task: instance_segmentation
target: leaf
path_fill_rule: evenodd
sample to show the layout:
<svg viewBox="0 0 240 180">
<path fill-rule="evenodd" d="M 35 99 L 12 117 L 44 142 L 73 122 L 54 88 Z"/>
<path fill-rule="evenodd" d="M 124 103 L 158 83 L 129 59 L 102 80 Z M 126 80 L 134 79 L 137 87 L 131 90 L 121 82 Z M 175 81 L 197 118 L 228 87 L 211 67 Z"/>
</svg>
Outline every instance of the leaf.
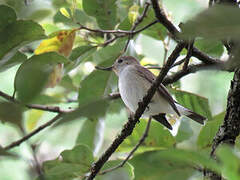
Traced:
<svg viewBox="0 0 240 180">
<path fill-rule="evenodd" d="M 38 24 L 30 20 L 25 21 L 23 20 L 19 20 L 7 25 L 6 26 L 5 28 L 0 30 L 0 66 L 6 63 L 7 63 L 7 61 L 14 56 L 19 48 L 31 42 L 45 38 L 44 31 L 42 27 Z"/>
<path fill-rule="evenodd" d="M 73 120 L 78 119 L 82 117 L 86 117 L 90 119 L 96 119 L 96 118 L 104 116 L 108 106 L 108 100 L 104 99 L 100 99 L 98 100 L 94 100 L 96 101 L 89 102 L 78 107 L 77 109 L 70 113 L 63 115 L 62 120 L 55 124 L 57 125 L 68 122 Z"/>
<path fill-rule="evenodd" d="M 12 22 L 16 21 L 17 17 L 15 12 L 12 8 L 8 7 L 10 6 L 0 5 L 0 32 L 9 24 L 14 23 Z"/>
<path fill-rule="evenodd" d="M 48 52 L 50 53 L 46 53 L 39 55 L 35 55 L 33 56 L 22 64 L 19 68 L 16 74 L 14 82 L 15 91 L 17 92 L 17 97 L 21 102 L 26 103 L 27 103 L 35 99 L 42 91 L 46 86 L 49 76 L 52 71 L 54 66 L 59 63 L 63 63 L 67 62 L 67 59 L 60 55 L 54 52 Z"/>
<path fill-rule="evenodd" d="M 191 138 L 193 134 L 193 131 L 185 117 L 183 117 L 182 116 L 181 121 L 180 128 L 179 126 L 178 132 L 175 138 L 178 143 Z"/>
<path fill-rule="evenodd" d="M 202 51 L 210 55 L 211 56 L 219 57 L 223 54 L 224 50 L 222 43 L 220 41 L 216 41 L 207 39 L 197 39 L 196 41 L 195 39 L 194 45 Z"/>
<path fill-rule="evenodd" d="M 95 17 L 100 28 L 103 29 L 114 29 L 115 26 L 117 22 L 116 17 L 116 0 L 106 0 L 102 1 L 88 0 L 83 0 L 82 3 L 84 11 L 89 15 Z M 109 18 L 110 17 L 112 18 Z"/>
<path fill-rule="evenodd" d="M 208 99 L 192 93 L 176 89 L 171 89 L 170 91 L 174 94 L 178 103 L 191 110 L 204 116 L 209 120 L 213 119 L 212 118 L 211 112 L 210 109 L 208 102 Z"/>
<path fill-rule="evenodd" d="M 63 180 L 71 180 L 78 177 L 85 175 L 89 170 L 94 159 L 92 153 L 89 149 L 89 148 L 83 145 L 77 145 L 71 150 L 66 150 L 61 153 L 62 158 L 63 160 L 61 161 L 57 159 L 55 160 L 47 161 L 43 163 L 44 174 L 44 178 L 48 180 L 62 179 Z"/>
<path fill-rule="evenodd" d="M 159 123 L 153 120 L 152 120 L 148 135 L 144 142 L 138 150 L 143 152 L 147 150 L 158 149 L 171 147 L 175 144 L 175 140 L 171 133 Z M 127 138 L 125 140 L 121 146 L 120 145 L 119 151 L 125 151 L 133 148 L 139 141 L 145 130 L 147 125 L 147 121 L 143 120 L 140 120 L 142 121 L 138 124 L 137 125 L 133 132 L 133 134 Z"/>
<path fill-rule="evenodd" d="M 218 165 L 214 160 L 210 159 L 208 155 L 200 154 L 191 151 L 175 149 L 168 149 L 166 150 L 162 150 L 149 152 L 145 152 L 141 154 L 135 156 L 129 161 L 134 168 L 135 175 L 135 179 L 159 180 L 159 177 L 161 177 L 161 180 L 170 180 L 175 179 L 184 180 L 188 179 L 192 176 L 195 171 L 192 167 L 207 167 L 210 169 L 220 171 Z"/>
<path fill-rule="evenodd" d="M 99 176 L 96 177 L 96 180 L 110 180 L 114 179 L 129 180 L 133 180 L 134 178 L 134 168 L 131 164 L 127 162 L 124 166 L 113 171 L 107 173 L 103 175 Z M 102 169 L 102 171 L 103 171 L 110 168 L 114 167 L 120 164 L 122 162 L 119 160 L 115 160 L 113 161 L 109 161 L 106 163 L 104 165 Z"/>
<path fill-rule="evenodd" d="M 210 121 L 207 121 L 205 125 L 205 126 L 202 127 L 197 140 L 197 144 L 199 148 L 207 148 L 211 147 L 213 139 L 215 136 L 219 128 L 223 121 L 225 114 L 225 112 L 223 112 L 219 114 L 213 117 L 214 118 Z"/>
<path fill-rule="evenodd" d="M 15 158 L 19 157 L 17 155 L 6 151 L 2 148 L 0 146 L 0 158 L 4 156 L 7 156 L 9 158 L 10 157 Z"/>
<path fill-rule="evenodd" d="M 88 45 L 90 46 L 81 46 L 74 49 L 73 50 L 71 56 L 69 58 L 71 61 L 71 63 L 67 64 L 66 67 L 66 72 L 68 72 L 73 69 L 75 68 L 81 63 L 87 60 L 97 49 L 97 47 L 92 46 Z"/>
<path fill-rule="evenodd" d="M 207 9 L 200 13 L 195 17 L 191 20 L 188 21 L 183 27 L 183 32 L 182 36 L 185 38 L 204 37 L 210 39 L 226 39 L 228 38 L 239 39 L 240 33 L 240 22 L 238 17 L 240 17 L 240 12 L 238 7 L 236 6 L 218 5 L 215 6 Z"/>
<path fill-rule="evenodd" d="M 0 72 L 4 71 L 16 65 L 25 61 L 26 59 L 27 61 L 27 56 L 22 53 L 21 54 L 18 50 L 15 55 L 14 55 L 9 59 L 8 60 L 8 61 L 3 62 L 1 66 L 0 67 Z"/>
<path fill-rule="evenodd" d="M 240 177 L 239 169 L 240 167 L 240 161 L 239 157 L 233 150 L 233 149 L 228 146 L 225 145 L 221 146 L 217 149 L 216 154 L 220 161 L 221 161 L 222 167 L 222 172 L 223 176 L 227 178 L 228 179 L 234 180 L 238 180 Z"/>
<path fill-rule="evenodd" d="M 82 144 L 87 145 L 92 151 L 94 148 L 94 139 L 95 139 L 98 121 L 94 120 L 96 121 L 91 121 L 87 119 L 83 124 L 81 129 L 78 135 L 76 142 L 76 144 Z M 87 137 L 86 135 L 87 133 Z"/>
<path fill-rule="evenodd" d="M 43 116 L 44 112 L 40 110 L 31 109 L 30 112 L 29 110 L 27 115 L 26 122 L 26 128 L 27 132 L 30 132 L 35 129 L 41 117 Z"/>
<path fill-rule="evenodd" d="M 20 128 L 22 125 L 22 107 L 19 105 L 9 102 L 1 102 L 0 105 L 0 119 L 3 123 L 8 122 L 18 125 Z"/>
</svg>

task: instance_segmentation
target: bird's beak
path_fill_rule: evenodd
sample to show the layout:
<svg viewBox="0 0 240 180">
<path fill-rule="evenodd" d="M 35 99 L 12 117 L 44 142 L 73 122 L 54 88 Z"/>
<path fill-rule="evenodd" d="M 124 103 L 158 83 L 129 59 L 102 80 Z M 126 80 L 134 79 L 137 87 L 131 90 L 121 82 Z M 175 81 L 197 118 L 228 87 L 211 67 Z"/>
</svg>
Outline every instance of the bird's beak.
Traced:
<svg viewBox="0 0 240 180">
<path fill-rule="evenodd" d="M 99 70 L 112 71 L 113 70 L 113 66 L 107 67 L 103 67 L 95 66 L 95 68 Z"/>
</svg>

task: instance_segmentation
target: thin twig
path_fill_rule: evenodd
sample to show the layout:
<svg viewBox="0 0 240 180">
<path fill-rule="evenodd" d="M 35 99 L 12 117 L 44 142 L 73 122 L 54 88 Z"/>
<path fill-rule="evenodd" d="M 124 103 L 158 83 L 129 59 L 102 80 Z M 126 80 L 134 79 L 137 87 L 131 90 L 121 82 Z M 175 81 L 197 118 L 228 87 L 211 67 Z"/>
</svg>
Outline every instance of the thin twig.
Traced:
<svg viewBox="0 0 240 180">
<path fill-rule="evenodd" d="M 120 133 L 114 140 L 110 146 L 96 162 L 92 165 L 91 172 L 87 179 L 89 180 L 93 180 L 94 178 L 109 158 L 116 150 L 119 146 L 125 139 L 127 137 L 131 134 L 137 123 L 144 112 L 147 106 L 150 102 L 157 89 L 167 74 L 169 70 L 176 60 L 182 50 L 185 46 L 187 44 L 183 43 L 179 43 L 169 57 L 166 63 L 160 73 L 156 79 L 153 83 L 151 87 L 148 91 L 146 97 L 145 95 L 142 101 L 138 103 L 138 107 L 134 115 L 134 118 L 130 117 L 124 127 Z"/>
<path fill-rule="evenodd" d="M 67 113 L 73 111 L 71 110 L 64 110 L 57 106 L 49 106 L 37 104 L 28 104 L 24 105 L 24 106 L 30 109 L 34 109 L 46 111 L 57 113 Z M 22 103 L 14 98 L 15 97 L 10 96 L 7 94 L 1 91 L 0 92 L 0 97 L 2 97 L 10 102 L 18 104 L 20 104 Z"/>
<path fill-rule="evenodd" d="M 145 17 L 150 5 L 150 3 L 146 2 L 145 5 L 145 7 L 141 16 L 138 17 L 134 23 L 130 31 L 133 32 L 139 24 L 143 21 L 144 17 Z M 128 47 L 130 41 L 133 36 L 134 35 L 130 34 L 129 33 L 127 42 L 123 50 L 123 53 L 125 53 Z"/>
<path fill-rule="evenodd" d="M 151 121 L 151 117 L 150 117 L 147 124 L 146 128 L 142 136 L 138 142 L 132 150 L 124 160 L 118 165 L 112 168 L 107 169 L 99 173 L 99 175 L 103 175 L 107 173 L 115 170 L 119 168 L 124 166 L 125 164 L 131 157 L 143 142 L 144 142 L 148 135 L 150 127 Z"/>
<path fill-rule="evenodd" d="M 193 40 L 189 42 L 188 46 L 188 50 L 187 54 L 185 58 L 185 61 L 183 67 L 184 70 L 187 69 L 190 59 L 192 55 L 193 46 L 194 42 L 194 40 Z"/>
<path fill-rule="evenodd" d="M 36 129 L 30 133 L 18 140 L 14 142 L 3 148 L 4 150 L 8 150 L 15 147 L 20 145 L 22 143 L 30 138 L 42 130 L 56 122 L 62 115 L 62 113 L 57 114 L 53 119 L 52 119 L 44 124 L 40 126 Z"/>
</svg>

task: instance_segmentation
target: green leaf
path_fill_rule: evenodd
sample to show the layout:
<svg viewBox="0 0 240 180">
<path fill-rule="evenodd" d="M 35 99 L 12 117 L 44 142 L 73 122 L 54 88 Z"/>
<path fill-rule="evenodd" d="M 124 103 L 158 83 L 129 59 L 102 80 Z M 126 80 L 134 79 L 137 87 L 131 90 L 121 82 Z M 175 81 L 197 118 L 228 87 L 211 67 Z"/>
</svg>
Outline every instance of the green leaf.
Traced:
<svg viewBox="0 0 240 180">
<path fill-rule="evenodd" d="M 213 139 L 215 136 L 219 128 L 223 121 L 225 114 L 225 112 L 223 112 L 219 114 L 213 117 L 213 118 L 211 121 L 207 121 L 205 125 L 206 126 L 203 126 L 200 132 L 197 140 L 197 144 L 199 148 L 207 148 L 211 147 Z"/>
<path fill-rule="evenodd" d="M 188 92 L 176 89 L 170 89 L 171 92 L 175 95 L 176 99 L 178 102 L 179 103 L 185 107 L 195 112 L 204 116 L 209 120 L 213 119 L 212 118 L 211 112 L 210 109 L 208 102 L 208 99 L 204 97 Z"/>
<path fill-rule="evenodd" d="M 100 28 L 103 29 L 114 29 L 115 26 L 117 22 L 116 17 L 116 0 L 106 0 L 102 1 L 88 0 L 83 0 L 83 8 L 86 13 L 91 16 L 95 17 Z"/>
<path fill-rule="evenodd" d="M 19 68 L 16 74 L 14 82 L 15 91 L 17 92 L 17 96 L 20 101 L 24 103 L 30 102 L 31 101 L 40 94 L 45 87 L 46 84 L 48 80 L 49 76 L 53 69 L 54 65 L 56 65 L 59 63 L 63 63 L 68 62 L 66 58 L 60 55 L 55 52 L 51 52 L 42 54 L 38 55 L 33 56 L 22 64 Z"/>
<path fill-rule="evenodd" d="M 30 20 L 25 21 L 23 20 L 19 20 L 7 25 L 6 26 L 5 28 L 0 30 L 0 66 L 5 63 L 13 56 L 14 56 L 18 49 L 24 45 L 25 45 L 36 40 L 39 40 L 45 38 L 44 31 L 42 27 L 38 24 Z"/>
<path fill-rule="evenodd" d="M 67 122 L 77 119 L 78 119 L 82 117 L 86 117 L 92 119 L 96 119 L 96 118 L 104 116 L 106 112 L 108 105 L 108 100 L 104 99 L 100 99 L 98 100 L 94 100 L 96 101 L 89 102 L 78 107 L 77 109 L 70 113 L 65 114 L 62 118 L 56 125 L 58 125 Z"/>
<path fill-rule="evenodd" d="M 185 38 L 203 37 L 211 39 L 224 39 L 228 38 L 239 39 L 240 33 L 240 20 L 239 22 L 240 13 L 239 8 L 236 6 L 218 5 L 215 6 L 207 9 L 200 13 L 195 17 L 191 20 L 188 21 L 183 27 L 183 32 L 182 36 Z"/>
<path fill-rule="evenodd" d="M 18 125 L 20 128 L 22 125 L 22 107 L 19 105 L 13 103 L 7 102 L 1 102 L 0 105 L 0 120 L 3 122 L 8 122 Z"/>
<path fill-rule="evenodd" d="M 240 161 L 239 157 L 233 150 L 233 149 L 228 146 L 224 145 L 226 146 L 222 146 L 217 149 L 216 154 L 220 161 L 221 161 L 222 167 L 222 173 L 225 178 L 226 176 L 226 179 L 236 180 L 240 179 L 240 174 L 239 170 L 240 166 Z"/>
<path fill-rule="evenodd" d="M 62 179 L 63 180 L 71 180 L 78 177 L 85 175 L 89 170 L 94 159 L 92 153 L 89 149 L 89 148 L 83 145 L 77 145 L 71 150 L 66 150 L 61 153 L 61 155 L 63 160 L 62 161 L 58 160 L 59 159 L 44 162 L 43 165 L 44 173 L 45 171 L 44 177 L 48 180 Z"/>
<path fill-rule="evenodd" d="M 166 150 L 162 150 L 149 152 L 145 152 L 134 157 L 129 162 L 134 166 L 136 179 L 158 180 L 160 176 L 162 180 L 170 180 L 175 178 L 184 180 L 189 178 L 193 175 L 194 171 L 194 167 L 205 167 L 215 171 L 220 172 L 220 168 L 216 161 L 210 159 L 209 154 L 201 154 L 196 152 L 184 150 L 176 149 L 168 149 Z"/>
<path fill-rule="evenodd" d="M 185 117 L 183 117 L 182 116 L 181 121 L 180 128 L 179 126 L 178 132 L 175 138 L 178 143 L 191 138 L 193 134 L 193 131 Z"/>
<path fill-rule="evenodd" d="M 6 151 L 2 148 L 0 146 L 0 158 L 4 156 L 15 158 L 17 158 L 17 155 Z"/>
<path fill-rule="evenodd" d="M 94 141 L 96 134 L 97 127 L 98 121 L 94 120 L 96 121 L 85 120 L 79 133 L 76 141 L 76 144 L 83 144 L 87 145 L 92 151 L 94 148 Z M 87 133 L 87 137 L 86 135 Z"/>
<path fill-rule="evenodd" d="M 148 135 L 144 142 L 138 150 L 140 151 L 144 151 L 148 150 L 165 148 L 172 147 L 176 143 L 174 138 L 169 131 L 165 128 L 159 123 L 153 120 L 152 120 Z M 139 141 L 145 130 L 148 122 L 142 119 L 139 124 L 138 123 L 136 127 L 134 130 L 132 135 L 125 139 L 125 140 L 121 146 L 120 145 L 119 151 L 125 151 L 133 148 Z"/>
<path fill-rule="evenodd" d="M 134 178 L 134 168 L 130 163 L 126 163 L 124 166 L 113 171 L 107 173 L 103 175 L 99 176 L 96 177 L 96 180 L 111 180 L 115 179 L 128 180 L 133 180 Z M 103 165 L 102 171 L 109 169 L 116 166 L 120 164 L 122 162 L 119 160 L 115 160 L 113 161 L 109 161 Z"/>
<path fill-rule="evenodd" d="M 7 6 L 3 5 L 0 5 L 0 32 L 9 24 L 14 23 L 12 22 L 16 21 L 17 17 L 15 11 L 11 8 Z"/>
<path fill-rule="evenodd" d="M 129 161 L 134 168 L 135 178 L 141 180 L 139 179 L 155 180 L 159 180 L 160 177 L 161 179 L 162 180 L 170 180 L 174 179 L 185 180 L 191 177 L 194 171 L 193 169 L 183 163 L 179 162 L 172 162 L 172 161 L 165 158 L 161 158 L 160 159 L 159 154 L 161 155 L 161 151 L 157 151 L 153 152 L 145 152 L 141 154 L 135 156 Z"/>
<path fill-rule="evenodd" d="M 9 59 L 8 60 L 8 61 L 3 62 L 0 67 L 0 72 L 4 71 L 16 65 L 25 61 L 26 59 L 27 61 L 27 56 L 22 53 L 21 54 L 18 50 L 15 55 L 14 55 Z"/>
<path fill-rule="evenodd" d="M 219 57 L 221 56 L 224 51 L 224 49 L 222 43 L 223 42 L 217 41 L 206 39 L 197 39 L 196 41 L 195 39 L 194 45 L 202 51 L 212 56 Z"/>
<path fill-rule="evenodd" d="M 81 46 L 74 49 L 73 50 L 69 58 L 71 60 L 69 64 L 66 65 L 65 70 L 66 68 L 66 73 L 75 68 L 81 63 L 87 60 L 92 54 L 96 52 L 97 48 L 97 47 L 92 46 L 88 45 L 90 46 Z"/>
</svg>

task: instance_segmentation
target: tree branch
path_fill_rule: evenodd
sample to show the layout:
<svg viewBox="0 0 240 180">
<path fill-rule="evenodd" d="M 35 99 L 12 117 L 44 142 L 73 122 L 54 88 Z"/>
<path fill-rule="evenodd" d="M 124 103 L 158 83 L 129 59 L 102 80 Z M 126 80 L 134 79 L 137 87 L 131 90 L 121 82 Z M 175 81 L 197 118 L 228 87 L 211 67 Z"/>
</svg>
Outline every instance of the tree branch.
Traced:
<svg viewBox="0 0 240 180">
<path fill-rule="evenodd" d="M 162 69 L 160 73 L 156 79 L 153 83 L 151 87 L 148 91 L 146 96 L 143 98 L 142 102 L 139 102 L 138 107 L 134 115 L 134 118 L 130 117 L 121 132 L 115 139 L 110 146 L 103 154 L 93 165 L 91 169 L 91 172 L 88 178 L 86 179 L 91 180 L 97 175 L 97 174 L 109 158 L 115 151 L 118 147 L 124 140 L 127 137 L 131 134 L 136 124 L 137 123 L 144 112 L 147 106 L 150 102 L 157 89 L 167 74 L 169 70 L 176 60 L 182 50 L 185 46 L 185 43 L 179 43 L 169 57 L 166 63 Z"/>
<path fill-rule="evenodd" d="M 64 110 L 57 106 L 49 106 L 37 104 L 28 104 L 24 105 L 24 106 L 30 109 L 34 109 L 46 111 L 50 112 L 59 113 L 67 113 L 73 111 L 71 110 Z M 7 94 L 1 91 L 0 92 L 0 97 L 1 97 L 9 101 L 10 102 L 18 104 L 20 104 L 22 103 L 14 98 L 15 97 L 10 96 Z"/>
<path fill-rule="evenodd" d="M 51 125 L 59 119 L 62 115 L 62 113 L 60 113 L 57 115 L 52 119 L 46 123 L 40 126 L 36 129 L 30 133 L 18 140 L 10 144 L 3 148 L 4 150 L 8 150 L 15 147 L 20 145 L 22 143 L 30 138 L 34 135 L 36 134 L 47 127 Z"/>
<path fill-rule="evenodd" d="M 150 117 L 147 124 L 146 128 L 142 136 L 139 141 L 128 155 L 124 160 L 125 161 L 123 161 L 118 165 L 109 169 L 107 169 L 99 173 L 99 175 L 103 175 L 107 173 L 115 170 L 119 168 L 124 166 L 125 164 L 130 158 L 134 153 L 140 146 L 145 140 L 147 137 L 149 132 L 151 121 L 151 117 Z"/>
<path fill-rule="evenodd" d="M 158 0 L 151 0 L 152 4 L 155 14 L 156 17 L 161 24 L 166 27 L 171 34 L 172 34 L 172 38 L 177 42 L 180 42 L 184 40 L 179 39 L 178 35 L 181 33 L 178 30 L 170 20 L 168 20 L 168 19 L 160 7 L 159 8 Z M 192 55 L 197 58 L 203 62 L 207 64 L 215 64 L 216 62 L 220 62 L 220 60 L 213 58 L 207 55 L 200 51 L 195 47 L 193 47 L 192 50 Z M 188 47 L 189 42 L 185 42 L 186 44 L 185 48 L 186 47 Z"/>
</svg>

